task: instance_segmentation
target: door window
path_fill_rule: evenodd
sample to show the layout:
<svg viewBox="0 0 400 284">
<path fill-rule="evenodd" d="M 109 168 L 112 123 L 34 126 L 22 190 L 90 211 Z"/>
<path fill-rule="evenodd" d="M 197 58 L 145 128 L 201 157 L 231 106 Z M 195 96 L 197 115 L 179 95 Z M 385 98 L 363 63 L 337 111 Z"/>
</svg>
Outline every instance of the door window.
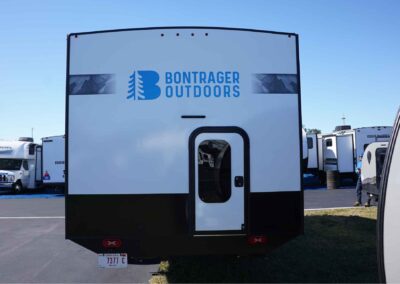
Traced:
<svg viewBox="0 0 400 284">
<path fill-rule="evenodd" d="M 311 137 L 307 137 L 307 141 L 308 149 L 312 149 L 313 147 L 313 139 Z"/>
<path fill-rule="evenodd" d="M 326 147 L 332 147 L 332 139 L 327 139 L 326 142 Z"/>
<path fill-rule="evenodd" d="M 231 197 L 231 148 L 228 142 L 224 140 L 205 140 L 198 146 L 198 191 L 200 199 L 204 202 L 209 203 L 219 203 L 226 202 Z"/>
</svg>

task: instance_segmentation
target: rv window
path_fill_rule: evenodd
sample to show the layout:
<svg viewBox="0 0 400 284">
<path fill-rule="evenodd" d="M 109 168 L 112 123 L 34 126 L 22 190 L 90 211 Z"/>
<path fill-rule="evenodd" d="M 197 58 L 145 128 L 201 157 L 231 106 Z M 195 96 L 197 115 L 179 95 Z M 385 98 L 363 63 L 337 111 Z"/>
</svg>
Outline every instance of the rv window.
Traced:
<svg viewBox="0 0 400 284">
<path fill-rule="evenodd" d="M 307 137 L 307 141 L 308 149 L 312 149 L 313 147 L 313 139 L 311 137 Z"/>
<path fill-rule="evenodd" d="M 35 153 L 35 144 L 29 144 L 29 155 L 34 155 Z"/>
<path fill-rule="evenodd" d="M 327 139 L 326 142 L 326 147 L 332 147 L 332 139 Z"/>
<path fill-rule="evenodd" d="M 27 170 L 29 169 L 27 160 L 24 160 L 23 163 L 23 167 L 26 171 Z"/>
<path fill-rule="evenodd" d="M 16 171 L 21 169 L 21 166 L 22 160 L 18 159 L 0 159 L 0 170 L 9 170 Z"/>
<path fill-rule="evenodd" d="M 231 195 L 231 149 L 229 143 L 223 140 L 205 140 L 199 145 L 198 152 L 198 193 L 201 200 L 208 203 L 221 203 L 227 201 Z"/>
</svg>

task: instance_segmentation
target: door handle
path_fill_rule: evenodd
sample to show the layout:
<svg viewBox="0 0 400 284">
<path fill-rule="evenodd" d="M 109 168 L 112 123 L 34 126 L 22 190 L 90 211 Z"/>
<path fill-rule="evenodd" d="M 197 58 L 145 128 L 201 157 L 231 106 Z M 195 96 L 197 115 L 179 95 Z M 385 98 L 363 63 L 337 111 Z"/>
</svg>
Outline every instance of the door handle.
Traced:
<svg viewBox="0 0 400 284">
<path fill-rule="evenodd" d="M 244 185 L 244 177 L 242 176 L 235 176 L 234 181 L 235 188 L 236 187 L 243 187 Z"/>
</svg>

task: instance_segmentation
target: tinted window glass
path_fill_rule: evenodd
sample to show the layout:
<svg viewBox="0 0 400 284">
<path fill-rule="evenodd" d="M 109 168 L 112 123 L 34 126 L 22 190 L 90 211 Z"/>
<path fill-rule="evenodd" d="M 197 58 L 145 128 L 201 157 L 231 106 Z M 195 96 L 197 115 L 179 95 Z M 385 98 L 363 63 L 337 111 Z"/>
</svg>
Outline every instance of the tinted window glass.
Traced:
<svg viewBox="0 0 400 284">
<path fill-rule="evenodd" d="M 28 163 L 25 159 L 23 162 L 23 167 L 26 171 L 27 170 L 29 169 L 28 164 Z"/>
<path fill-rule="evenodd" d="M 18 159 L 0 159 L 0 170 L 20 170 L 21 168 L 21 166 L 22 160 Z"/>
<path fill-rule="evenodd" d="M 332 139 L 327 139 L 326 141 L 326 145 L 327 147 L 331 147 L 332 145 Z"/>
<path fill-rule="evenodd" d="M 307 141 L 308 149 L 312 149 L 313 147 L 313 139 L 311 137 L 307 137 Z"/>
<path fill-rule="evenodd" d="M 35 153 L 35 144 L 29 144 L 29 155 L 34 155 Z"/>
<path fill-rule="evenodd" d="M 199 145 L 198 152 L 198 190 L 200 199 L 205 202 L 210 203 L 219 203 L 227 201 L 231 195 L 231 149 L 229 143 L 223 140 L 205 140 Z"/>
</svg>

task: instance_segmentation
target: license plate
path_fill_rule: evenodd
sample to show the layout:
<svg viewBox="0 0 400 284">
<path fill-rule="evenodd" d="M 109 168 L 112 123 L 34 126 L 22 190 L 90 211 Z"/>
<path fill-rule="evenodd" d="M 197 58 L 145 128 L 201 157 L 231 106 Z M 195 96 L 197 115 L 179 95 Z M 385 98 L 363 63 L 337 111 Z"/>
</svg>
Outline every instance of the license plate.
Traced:
<svg viewBox="0 0 400 284">
<path fill-rule="evenodd" d="M 98 257 L 98 266 L 104 268 L 127 268 L 128 262 L 128 257 L 126 253 L 121 253 L 119 254 L 99 254 Z"/>
</svg>

